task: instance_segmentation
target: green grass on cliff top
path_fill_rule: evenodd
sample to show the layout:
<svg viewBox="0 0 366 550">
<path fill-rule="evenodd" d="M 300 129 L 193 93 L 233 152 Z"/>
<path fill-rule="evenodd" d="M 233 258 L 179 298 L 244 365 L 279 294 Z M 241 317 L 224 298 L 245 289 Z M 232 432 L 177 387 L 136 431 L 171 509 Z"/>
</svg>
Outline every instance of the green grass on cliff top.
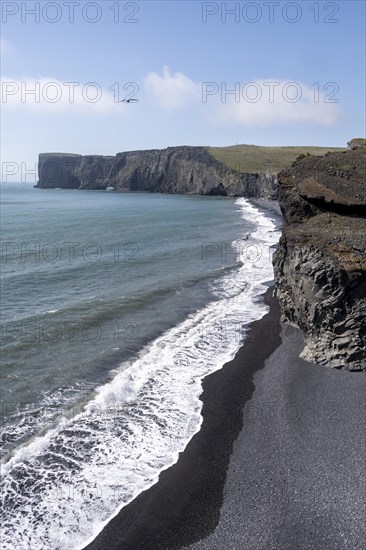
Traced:
<svg viewBox="0 0 366 550">
<path fill-rule="evenodd" d="M 252 173 L 263 172 L 276 173 L 290 166 L 300 154 L 323 155 L 329 151 L 333 152 L 346 150 L 343 148 L 334 148 L 307 146 L 295 146 L 269 147 L 250 145 L 243 145 L 239 145 L 224 147 L 208 147 L 208 152 L 217 160 L 228 166 L 228 167 L 243 173 Z"/>
</svg>

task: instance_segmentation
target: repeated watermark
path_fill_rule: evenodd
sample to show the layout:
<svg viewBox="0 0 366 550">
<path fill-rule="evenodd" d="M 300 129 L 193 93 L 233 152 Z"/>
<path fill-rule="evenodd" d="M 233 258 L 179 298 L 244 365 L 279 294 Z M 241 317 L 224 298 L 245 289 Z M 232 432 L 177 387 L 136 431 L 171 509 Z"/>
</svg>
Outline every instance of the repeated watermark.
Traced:
<svg viewBox="0 0 366 550">
<path fill-rule="evenodd" d="M 110 484 L 90 483 L 83 485 L 79 482 L 76 484 L 70 482 L 59 485 L 54 485 L 50 491 L 45 495 L 44 502 L 49 503 L 56 503 L 62 500 L 66 500 L 69 502 L 77 501 L 76 502 L 84 501 L 99 500 L 107 501 L 112 504 L 121 504 L 134 498 L 142 491 L 136 483 L 127 483 L 119 485 L 115 484 Z"/>
<path fill-rule="evenodd" d="M 15 263 L 19 266 L 30 263 L 35 264 L 55 264 L 59 262 L 71 264 L 78 262 L 94 263 L 107 261 L 115 263 L 137 262 L 140 252 L 140 245 L 135 242 L 114 242 L 107 245 L 92 241 L 84 243 L 73 241 L 56 242 L 24 241 L 18 241 L 5 241 L 1 242 L 1 251 L 0 259 L 3 266 L 7 264 Z"/>
<path fill-rule="evenodd" d="M 120 344 L 138 342 L 141 334 L 141 327 L 139 323 L 131 321 L 127 322 L 116 321 L 107 326 L 93 321 L 54 321 L 27 320 L 10 322 L 2 324 L 0 328 L 0 340 L 3 345 L 17 341 L 23 344 L 48 345 L 66 341 L 71 344 L 75 344 L 81 341 L 91 343 L 100 341 L 107 336 L 112 342 Z M 219 340 L 221 344 L 225 343 L 233 345 L 238 345 L 244 342 L 251 345 L 263 342 L 270 343 L 276 342 L 278 337 L 278 324 L 270 321 L 263 321 L 257 324 L 249 324 L 244 321 L 235 321 L 228 318 L 211 323 L 202 322 L 198 327 L 197 343 L 201 344 L 213 340 Z M 281 336 L 282 341 L 290 345 L 296 345 L 303 342 L 302 333 L 289 325 L 283 325 Z M 181 367 L 189 367 L 190 360 L 186 353 L 178 351 L 175 357 L 175 363 Z M 48 314 L 55 314 L 58 310 L 51 310 Z"/>
<path fill-rule="evenodd" d="M 110 101 L 114 103 L 134 103 L 139 101 L 140 85 L 133 81 L 122 82 L 116 81 L 106 87 L 95 81 L 85 83 L 74 81 L 59 81 L 35 80 L 31 82 L 27 81 L 1 80 L 1 104 L 56 104 L 60 103 L 75 104 L 82 102 L 89 104 L 94 104 L 105 101 Z M 339 103 L 338 94 L 340 89 L 338 83 L 334 81 L 330 81 L 322 83 L 317 81 L 308 85 L 295 81 L 269 81 L 229 82 L 206 81 L 201 83 L 201 103 L 208 103 L 213 96 L 223 103 L 231 101 L 238 103 L 243 101 L 251 104 L 265 101 L 272 104 L 279 100 L 291 104 L 300 102 L 304 97 L 311 99 L 315 103 Z"/>
<path fill-rule="evenodd" d="M 298 23 L 305 20 L 315 23 L 335 24 L 339 23 L 340 2 L 326 1 L 304 1 L 300 2 L 292 1 L 287 2 L 279 1 L 233 1 L 229 2 L 209 1 L 202 2 L 201 7 L 201 19 L 203 23 L 207 24 L 215 22 L 220 22 L 223 24 L 244 24 L 267 23 L 273 24 L 279 22 L 284 22 L 290 24 Z"/>
<path fill-rule="evenodd" d="M 326 82 L 315 81 L 307 83 L 298 81 L 276 80 L 262 80 L 252 81 L 206 81 L 201 83 L 201 99 L 202 105 L 214 110 L 216 120 L 223 124 L 266 125 L 276 122 L 293 124 L 308 122 L 312 122 L 318 125 L 328 126 L 334 123 L 339 117 L 339 102 L 340 86 L 336 81 L 330 80 Z"/>
<path fill-rule="evenodd" d="M 251 400 L 246 402 L 243 407 L 239 402 L 237 408 L 233 407 L 231 403 L 215 402 L 214 401 L 205 403 L 203 411 L 204 415 L 214 415 L 221 418 L 230 415 L 242 415 L 244 424 L 254 424 L 261 426 L 292 424 L 301 424 L 309 426 L 320 424 L 337 424 L 341 419 L 339 402 L 333 401 L 315 401 L 305 400 L 300 402 L 293 400 L 277 400 L 270 401 L 264 400 L 257 402 Z"/>
<path fill-rule="evenodd" d="M 288 423 L 321 424 L 333 424 L 340 421 L 340 407 L 337 401 L 315 401 L 305 400 L 300 402 L 293 400 L 279 400 L 255 402 L 251 400 L 246 402 L 243 406 L 238 403 L 238 409 L 230 403 L 210 401 L 204 403 L 203 410 L 204 416 L 214 414 L 220 417 L 241 414 L 245 423 L 252 423 L 264 425 Z M 116 402 L 102 406 L 94 400 L 85 405 L 81 404 L 74 405 L 67 410 L 61 408 L 59 412 L 66 419 L 70 421 L 77 419 L 88 419 L 125 418 L 128 403 Z M 0 419 L 2 423 L 6 422 L 9 414 L 12 414 L 15 407 L 18 415 L 29 414 L 29 404 L 25 403 L 3 402 L 0 407 L 1 412 Z"/>
<path fill-rule="evenodd" d="M 259 403 L 250 401 L 244 405 L 243 419 L 245 423 L 253 423 L 262 425 L 279 424 L 287 423 L 292 424 L 300 423 L 305 424 L 332 424 L 340 422 L 339 408 L 339 404 L 333 401 L 301 403 L 295 401 L 279 402 L 267 402 Z"/>
<path fill-rule="evenodd" d="M 226 347 L 227 345 L 239 348 L 243 344 L 250 347 L 254 347 L 260 344 L 276 344 L 279 340 L 279 326 L 277 322 L 263 319 L 259 322 L 246 322 L 244 313 L 242 321 L 230 319 L 221 319 L 214 322 L 201 322 L 198 328 L 198 336 L 197 341 L 198 347 L 212 341 L 218 342 Z M 304 340 L 303 336 L 300 330 L 293 326 L 288 324 L 283 324 L 281 327 L 281 333 L 280 337 L 281 341 L 289 347 L 297 347 L 303 344 Z M 175 356 L 175 364 L 181 368 L 190 368 L 191 358 L 185 349 L 177 352 Z"/>
<path fill-rule="evenodd" d="M 50 24 L 83 22 L 87 24 L 109 23 L 122 24 L 138 24 L 140 20 L 141 2 L 117 0 L 111 1 L 22 1 L 12 1 L 6 0 L 1 3 L 1 20 L 3 24 L 14 21 L 26 24 L 43 23 Z M 284 22 L 288 24 L 294 24 L 306 20 L 314 23 L 335 24 L 340 23 L 340 3 L 333 1 L 309 1 L 304 2 L 288 1 L 232 1 L 228 2 L 214 1 L 201 2 L 201 21 L 206 24 L 213 22 L 244 24 Z"/>
<path fill-rule="evenodd" d="M 32 163 L 12 161 L 2 161 L 1 166 L 1 182 L 6 183 L 32 183 L 36 185 L 39 181 L 47 187 L 71 189 L 79 188 L 80 182 L 77 173 L 77 169 L 80 164 L 82 155 L 74 157 L 66 155 L 56 159 Z M 191 166 L 193 175 L 197 169 L 200 178 L 207 178 L 214 177 L 219 180 L 226 178 L 232 171 L 242 174 L 275 174 L 281 170 L 282 166 L 273 161 L 257 162 L 253 160 L 236 161 L 232 166 L 228 166 L 223 163 L 217 162 L 213 165 L 198 162 L 193 160 Z M 109 185 L 103 184 L 103 189 L 111 190 L 116 188 L 116 182 L 121 171 L 118 163 L 98 162 L 98 158 L 90 157 L 87 165 L 89 181 L 97 183 L 107 176 Z"/>
<path fill-rule="evenodd" d="M 221 103 L 232 102 L 238 103 L 243 102 L 253 104 L 261 101 L 272 104 L 278 101 L 283 101 L 290 104 L 294 104 L 300 102 L 305 96 L 313 101 L 313 103 L 339 103 L 337 96 L 339 89 L 339 85 L 335 82 L 330 82 L 322 83 L 316 82 L 306 87 L 301 83 L 294 81 L 285 82 L 275 81 L 252 81 L 245 83 L 235 82 L 231 83 L 223 82 L 202 82 L 202 102 L 207 103 L 212 97 L 219 98 Z"/>
<path fill-rule="evenodd" d="M 197 83 L 178 75 L 173 77 L 166 75 L 162 78 L 152 73 L 150 85 L 147 77 L 143 86 L 144 91 L 143 100 L 153 99 L 158 105 L 168 109 L 190 104 L 199 107 L 214 120 L 221 124 L 267 125 L 276 122 L 293 124 L 307 122 L 313 122 L 318 125 L 329 126 L 339 118 L 340 86 L 334 79 L 326 82 L 313 81 L 306 84 L 298 81 L 272 80 L 240 81 L 219 81 L 209 80 Z M 52 114 L 75 113 L 82 115 L 108 115 L 128 117 L 135 116 L 139 113 L 140 87 L 136 81 L 115 82 L 107 86 L 96 82 L 84 83 L 42 79 L 38 81 L 31 79 L 27 81 L 12 80 L 4 78 L 1 87 L 2 94 L 1 99 L 3 107 L 9 110 L 18 109 L 33 112 Z"/>
<path fill-rule="evenodd" d="M 49 320 L 50 316 L 57 319 L 58 309 L 48 311 L 46 320 L 37 319 L 5 322 L 0 327 L 0 341 L 2 345 L 12 345 L 16 342 L 23 345 L 39 346 L 46 347 L 66 341 L 69 345 L 78 345 L 82 342 L 90 344 L 107 340 L 120 346 L 127 345 L 140 342 L 141 329 L 140 324 L 132 321 L 115 321 L 106 325 L 92 321 L 81 321 Z M 197 343 L 202 346 L 206 341 L 217 340 L 222 344 L 239 345 L 244 341 L 248 344 L 254 344 L 260 342 L 275 342 L 278 325 L 274 323 L 263 323 L 257 326 L 253 325 L 248 333 L 248 323 L 223 319 L 213 323 L 207 323 L 203 322 L 198 326 Z M 189 367 L 189 357 L 183 352 L 177 351 L 175 363 L 181 367 Z M 289 332 L 283 334 L 283 340 L 288 340 L 289 343 L 297 343 L 301 337 L 298 332 Z"/>
<path fill-rule="evenodd" d="M 94 241 L 81 242 L 77 241 L 47 241 L 3 240 L 0 244 L 0 262 L 3 268 L 10 265 L 15 264 L 19 267 L 29 264 L 33 266 L 50 264 L 54 265 L 58 263 L 69 264 L 84 262 L 91 264 L 106 262 L 127 264 L 131 262 L 135 265 L 142 257 L 143 245 L 134 241 L 105 243 Z M 275 245 L 271 244 L 257 244 L 249 242 L 249 234 L 240 240 L 235 241 L 234 246 L 231 242 L 219 241 L 203 242 L 200 247 L 195 249 L 196 259 L 200 259 L 204 263 L 219 263 L 223 265 L 248 264 L 253 265 L 260 261 L 271 262 L 274 251 Z M 269 232 L 274 233 L 275 229 Z"/>
<path fill-rule="evenodd" d="M 139 323 L 132 321 L 115 321 L 111 323 L 103 324 L 92 321 L 73 321 L 57 320 L 58 308 L 47 311 L 48 316 L 44 320 L 37 318 L 29 320 L 13 321 L 3 323 L 0 328 L 0 340 L 3 345 L 12 344 L 16 341 L 22 344 L 48 346 L 65 340 L 70 344 L 77 344 L 81 342 L 93 343 L 107 339 L 116 344 L 125 344 L 139 341 L 141 330 Z M 277 340 L 278 324 L 271 321 L 263 321 L 259 324 L 248 324 L 245 320 L 239 321 L 224 317 L 213 323 L 203 321 L 198 326 L 198 342 L 202 344 L 213 339 L 230 345 L 234 344 L 239 345 L 245 341 L 249 345 L 262 342 L 273 343 Z M 290 325 L 284 325 L 282 333 L 282 341 L 294 346 L 303 341 L 300 331 L 296 330 Z M 176 360 L 178 366 L 189 367 L 189 359 L 185 353 L 177 351 Z M 118 261 L 130 261 L 131 252 L 128 245 L 122 249 L 125 256 L 118 255 Z M 54 320 L 50 320 L 50 316 L 54 317 Z"/>
<path fill-rule="evenodd" d="M 96 104 L 101 102 L 118 103 L 134 103 L 139 101 L 138 94 L 140 88 L 139 84 L 133 81 L 120 82 L 116 81 L 108 86 L 103 86 L 99 83 L 95 81 L 88 82 L 68 81 L 63 82 L 55 80 L 50 81 L 43 79 L 30 81 L 6 80 L 1 80 L 1 103 L 10 105 L 21 104 L 35 105 L 44 104 L 52 105 L 57 104 L 79 104 L 83 102 L 87 104 Z"/>
<path fill-rule="evenodd" d="M 125 24 L 136 24 L 140 22 L 139 16 L 140 8 L 140 3 L 133 1 L 127 1 L 117 0 L 109 2 L 105 1 L 33 1 L 27 1 L 3 1 L 1 4 L 1 20 L 3 24 L 16 21 L 24 24 L 41 23 L 55 24 L 60 22 L 67 23 L 84 22 L 88 24 L 106 23 Z"/>
<path fill-rule="evenodd" d="M 12 183 L 16 177 L 16 183 L 29 183 L 46 182 L 47 187 L 72 189 L 80 187 L 80 181 L 75 172 L 80 163 L 81 155 L 74 156 L 65 154 L 63 157 L 36 163 L 30 165 L 25 162 L 5 161 L 1 162 L 1 181 L 4 183 Z M 92 156 L 88 166 L 88 177 L 90 182 L 96 182 L 100 177 L 108 175 L 108 179 L 110 183 L 109 187 L 113 188 L 113 179 L 119 172 L 118 166 L 111 166 L 107 163 L 97 163 Z M 108 187 L 104 186 L 105 190 Z"/>
<path fill-rule="evenodd" d="M 246 241 L 246 237 L 244 237 L 242 241 L 236 241 L 235 246 L 230 243 L 224 241 L 208 242 L 202 243 L 201 255 L 203 263 L 219 263 L 222 265 L 243 265 L 248 264 L 252 266 L 256 264 L 260 261 L 271 262 L 274 251 L 273 245 L 248 243 Z"/>
<path fill-rule="evenodd" d="M 48 346 L 52 344 L 56 344 L 62 341 L 66 341 L 70 344 L 76 344 L 82 342 L 91 343 L 95 343 L 109 337 L 111 341 L 117 344 L 130 344 L 139 340 L 140 330 L 139 324 L 132 322 L 126 322 L 115 321 L 111 327 L 103 325 L 99 323 L 90 321 L 76 321 L 72 322 L 66 321 L 51 321 L 27 320 L 25 321 L 4 323 L 0 328 L 0 340 L 3 345 L 17 341 L 22 344 Z M 58 311 L 54 309 L 54 314 Z"/>
</svg>

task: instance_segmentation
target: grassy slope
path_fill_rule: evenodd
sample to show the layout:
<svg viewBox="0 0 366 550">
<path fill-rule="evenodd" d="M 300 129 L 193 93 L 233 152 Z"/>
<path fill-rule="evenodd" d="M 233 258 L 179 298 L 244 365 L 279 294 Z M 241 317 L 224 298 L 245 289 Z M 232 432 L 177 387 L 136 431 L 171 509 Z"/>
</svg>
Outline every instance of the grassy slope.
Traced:
<svg viewBox="0 0 366 550">
<path fill-rule="evenodd" d="M 301 154 L 323 155 L 328 151 L 336 152 L 345 150 L 345 148 L 333 148 L 306 146 L 268 147 L 250 145 L 237 145 L 226 147 L 208 147 L 208 152 L 216 159 L 231 168 L 244 173 L 268 172 L 273 173 L 277 173 L 283 169 L 289 167 L 296 159 Z"/>
</svg>

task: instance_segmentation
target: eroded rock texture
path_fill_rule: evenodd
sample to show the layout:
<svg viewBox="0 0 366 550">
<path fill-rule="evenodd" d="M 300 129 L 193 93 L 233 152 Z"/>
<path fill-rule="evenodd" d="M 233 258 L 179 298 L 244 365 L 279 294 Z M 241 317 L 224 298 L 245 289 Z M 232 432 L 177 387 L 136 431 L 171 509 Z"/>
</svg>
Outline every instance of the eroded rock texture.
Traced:
<svg viewBox="0 0 366 550">
<path fill-rule="evenodd" d="M 331 153 L 321 157 L 299 157 L 292 167 L 278 174 L 280 204 L 284 219 L 283 234 L 274 257 L 274 266 L 277 295 L 280 301 L 284 320 L 298 325 L 305 333 L 307 344 L 303 354 L 306 358 L 327 366 L 351 370 L 366 370 L 366 180 L 365 176 L 366 158 L 366 147 L 357 147 L 341 153 Z"/>
<path fill-rule="evenodd" d="M 44 153 L 39 155 L 39 179 L 37 188 L 102 189 L 112 187 L 119 191 L 139 191 L 190 194 L 276 198 L 277 188 L 277 180 L 275 175 L 260 173 L 241 173 L 227 167 L 212 157 L 205 147 L 193 147 L 183 146 L 157 150 L 135 151 L 119 153 L 115 156 L 81 155 L 57 153 Z"/>
</svg>

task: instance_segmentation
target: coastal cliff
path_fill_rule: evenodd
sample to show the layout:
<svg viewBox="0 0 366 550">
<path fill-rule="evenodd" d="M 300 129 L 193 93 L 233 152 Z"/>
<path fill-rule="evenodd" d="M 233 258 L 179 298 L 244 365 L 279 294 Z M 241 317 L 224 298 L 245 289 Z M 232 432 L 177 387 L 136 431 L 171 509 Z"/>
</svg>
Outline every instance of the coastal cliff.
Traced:
<svg viewBox="0 0 366 550">
<path fill-rule="evenodd" d="M 307 342 L 303 354 L 305 358 L 320 364 L 350 370 L 366 370 L 366 180 L 365 176 L 366 148 L 363 140 L 351 140 L 348 150 L 337 150 L 321 156 L 302 155 L 288 168 L 277 175 L 262 171 L 256 173 L 236 170 L 213 156 L 206 147 L 171 147 L 161 150 L 130 151 L 111 156 L 46 153 L 39 155 L 39 175 L 38 188 L 54 188 L 131 191 L 228 196 L 275 199 L 279 200 L 284 220 L 283 234 L 274 257 L 274 269 L 276 284 L 276 293 L 281 305 L 282 320 L 297 325 L 304 333 Z"/>
<path fill-rule="evenodd" d="M 277 180 L 275 175 L 262 172 L 258 173 L 245 173 L 234 170 L 214 158 L 205 147 L 180 146 L 159 150 L 134 151 L 119 153 L 115 156 L 83 155 L 56 153 L 40 153 L 38 166 L 39 180 L 36 187 L 41 188 L 89 189 L 102 190 L 111 187 L 118 191 L 134 191 L 210 195 L 257 197 L 275 199 L 277 191 Z"/>
<path fill-rule="evenodd" d="M 322 157 L 300 156 L 292 167 L 278 174 L 278 196 L 284 220 L 283 234 L 274 257 L 274 268 L 276 284 L 276 293 L 282 309 L 282 320 L 297 325 L 305 334 L 306 346 L 302 356 L 319 364 L 350 370 L 366 370 L 366 181 L 365 177 L 366 147 L 349 142 L 349 151 L 330 153 Z"/>
</svg>

